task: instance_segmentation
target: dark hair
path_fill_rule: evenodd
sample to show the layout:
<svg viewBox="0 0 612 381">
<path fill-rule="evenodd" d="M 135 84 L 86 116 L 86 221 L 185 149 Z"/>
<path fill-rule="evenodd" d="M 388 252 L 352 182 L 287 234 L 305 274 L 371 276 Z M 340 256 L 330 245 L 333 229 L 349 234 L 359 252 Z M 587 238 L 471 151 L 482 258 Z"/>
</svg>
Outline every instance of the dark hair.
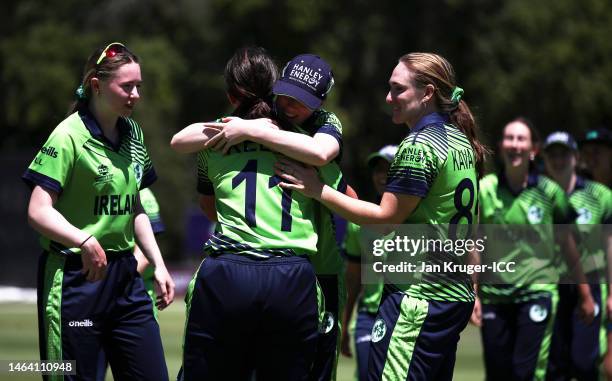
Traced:
<svg viewBox="0 0 612 381">
<path fill-rule="evenodd" d="M 502 135 L 499 141 L 502 141 L 505 127 L 512 123 L 520 123 L 526 126 L 530 132 L 531 141 L 533 149 L 536 151 L 536 156 L 537 156 L 541 142 L 541 138 L 539 132 L 531 120 L 525 117 L 521 116 L 517 116 L 505 124 L 502 130 Z M 529 172 L 538 171 L 536 159 L 532 159 L 529 164 Z M 498 154 L 498 164 L 500 168 L 503 168 L 503 159 L 502 161 Z"/>
<path fill-rule="evenodd" d="M 253 119 L 263 117 L 273 117 L 272 94 L 272 87 L 278 77 L 278 68 L 272 59 L 267 53 L 265 49 L 260 47 L 243 47 L 238 49 L 226 65 L 224 75 L 227 93 L 234 99 L 239 102 L 239 106 L 234 110 L 233 115 L 248 119 Z"/>
<path fill-rule="evenodd" d="M 482 143 L 478 139 L 477 134 L 478 128 L 475 120 L 466 102 L 460 99 L 458 103 L 451 100 L 453 92 L 457 86 L 456 83 L 454 70 L 450 63 L 443 57 L 439 55 L 431 53 L 410 53 L 401 57 L 399 61 L 404 64 L 412 72 L 415 85 L 421 88 L 429 84 L 434 86 L 434 96 L 436 104 L 441 111 L 450 115 L 451 122 L 466 135 L 474 151 L 476 159 L 476 167 L 479 178 L 484 175 L 484 166 L 485 156 L 489 153 L 489 149 Z"/>
<path fill-rule="evenodd" d="M 138 57 L 122 44 L 116 43 L 97 48 L 89 57 L 84 68 L 80 86 L 82 86 L 83 94 L 81 97 L 77 97 L 76 101 L 72 103 L 68 113 L 71 114 L 80 109 L 88 106 L 91 95 L 91 80 L 94 76 L 100 79 L 108 79 L 122 66 L 132 62 L 139 63 Z M 104 58 L 100 56 L 105 52 Z"/>
<path fill-rule="evenodd" d="M 518 122 L 524 125 L 529 129 L 531 137 L 531 142 L 533 146 L 537 149 L 541 142 L 541 138 L 539 132 L 535 127 L 535 126 L 531 120 L 527 118 L 522 116 L 518 116 L 506 123 L 504 127 L 512 123 Z"/>
</svg>

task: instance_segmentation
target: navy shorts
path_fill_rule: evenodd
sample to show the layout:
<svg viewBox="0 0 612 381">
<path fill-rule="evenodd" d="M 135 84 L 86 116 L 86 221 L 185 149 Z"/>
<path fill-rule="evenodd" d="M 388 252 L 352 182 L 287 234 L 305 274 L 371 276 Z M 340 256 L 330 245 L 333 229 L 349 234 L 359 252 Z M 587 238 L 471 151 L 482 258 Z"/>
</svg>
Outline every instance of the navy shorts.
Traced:
<svg viewBox="0 0 612 381">
<path fill-rule="evenodd" d="M 315 275 L 309 260 L 299 257 L 277 257 L 266 259 L 253 259 L 242 255 L 225 254 L 205 258 L 191 283 L 186 296 L 187 306 L 187 319 L 184 343 L 183 366 L 178 379 L 191 380 L 249 380 L 254 370 L 258 380 L 306 380 L 315 356 L 319 323 L 319 293 Z"/>
<path fill-rule="evenodd" d="M 82 261 L 79 255 L 62 255 L 44 252 L 39 260 L 38 291 L 39 343 L 41 360 L 76 360 L 77 376 L 63 376 L 67 380 L 96 380 L 100 373 L 100 352 L 105 352 L 115 380 L 168 380 L 168 376 L 158 324 L 154 317 L 151 300 L 136 269 L 136 260 L 131 252 L 117 253 L 106 252 L 108 264 L 104 280 L 94 282 L 87 281 L 82 273 Z"/>
<path fill-rule="evenodd" d="M 579 299 L 576 285 L 570 284 L 560 284 L 558 288 L 559 292 L 559 301 L 553 335 L 548 368 L 547 380 L 568 380 L 573 377 L 580 381 L 592 380 L 596 381 L 600 378 L 599 371 L 600 360 L 607 349 L 607 339 L 604 325 L 605 303 L 605 295 L 602 299 L 602 286 L 605 293 L 606 285 L 590 284 L 591 293 L 595 302 L 597 314 L 591 324 L 585 324 L 579 317 L 578 303 Z"/>
<path fill-rule="evenodd" d="M 325 310 L 323 316 L 323 320 L 319 330 L 319 336 L 317 341 L 316 356 L 310 373 L 309 380 L 314 381 L 324 381 L 335 380 L 339 346 L 339 333 L 340 305 L 341 291 L 339 288 L 338 275 L 325 275 L 317 274 L 317 278 L 325 300 Z"/>
<path fill-rule="evenodd" d="M 547 370 L 557 298 L 556 293 L 552 293 L 527 301 L 514 303 L 496 304 L 482 304 L 482 340 L 484 353 L 486 380 L 498 381 L 544 380 Z"/>
<path fill-rule="evenodd" d="M 385 292 L 376 320 L 372 329 L 368 376 L 370 381 L 387 380 L 405 380 L 416 381 L 433 380 L 448 381 L 452 380 L 458 341 L 470 318 L 473 308 L 474 302 L 446 302 L 418 299 L 401 292 Z"/>
<path fill-rule="evenodd" d="M 376 320 L 376 315 L 365 311 L 359 311 L 356 318 L 354 338 L 355 338 L 355 345 L 358 380 L 361 381 L 366 381 L 368 372 L 368 362 L 371 340 L 372 329 Z"/>
</svg>

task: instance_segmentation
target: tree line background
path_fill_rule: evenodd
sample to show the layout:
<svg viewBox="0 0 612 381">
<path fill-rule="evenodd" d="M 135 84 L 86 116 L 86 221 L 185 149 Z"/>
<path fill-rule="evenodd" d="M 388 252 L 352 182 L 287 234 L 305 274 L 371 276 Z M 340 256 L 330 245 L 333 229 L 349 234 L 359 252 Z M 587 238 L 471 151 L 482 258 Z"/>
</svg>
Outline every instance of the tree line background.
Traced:
<svg viewBox="0 0 612 381">
<path fill-rule="evenodd" d="M 185 212 L 196 203 L 195 156 L 178 155 L 169 149 L 170 136 L 191 122 L 211 120 L 231 111 L 224 96 L 223 67 L 236 48 L 248 44 L 266 47 L 281 68 L 292 57 L 303 52 L 316 53 L 331 63 L 337 83 L 324 107 L 337 113 L 344 126 L 343 170 L 347 179 L 365 199 L 373 196 L 365 160 L 368 154 L 385 144 L 398 143 L 407 132 L 405 127 L 392 125 L 385 100 L 389 76 L 400 55 L 413 51 L 432 51 L 447 57 L 454 66 L 459 85 L 465 89 L 465 98 L 478 119 L 482 139 L 494 148 L 504 123 L 518 115 L 529 117 L 543 134 L 560 128 L 581 137 L 586 129 L 612 122 L 612 2 L 605 0 L 429 0 L 425 1 L 307 0 L 278 1 L 266 0 L 107 0 L 24 0 L 1 2 L 0 45 L 0 158 L 17 169 L 3 175 L 3 182 L 15 182 L 51 131 L 66 115 L 87 56 L 96 48 L 113 41 L 122 41 L 140 57 L 144 83 L 134 117 L 141 125 L 160 179 L 154 186 L 168 230 L 161 244 L 167 258 L 179 259 L 185 236 Z M 0 194 L 2 205 L 3 240 L 10 239 L 9 225 L 25 226 L 25 208 L 29 195 L 23 186 L 19 202 L 14 202 L 14 191 L 4 189 Z M 18 224 L 8 220 L 8 215 L 21 216 Z"/>
</svg>

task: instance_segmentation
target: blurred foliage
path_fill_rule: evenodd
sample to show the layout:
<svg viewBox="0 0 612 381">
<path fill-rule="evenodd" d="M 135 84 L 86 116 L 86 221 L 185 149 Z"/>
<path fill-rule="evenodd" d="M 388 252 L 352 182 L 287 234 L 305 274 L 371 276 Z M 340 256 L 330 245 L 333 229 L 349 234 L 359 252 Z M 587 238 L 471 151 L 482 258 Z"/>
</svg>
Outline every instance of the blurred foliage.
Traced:
<svg viewBox="0 0 612 381">
<path fill-rule="evenodd" d="M 185 209 L 195 201 L 194 157 L 177 155 L 167 146 L 172 134 L 193 121 L 210 120 L 229 111 L 225 98 L 222 73 L 226 61 L 237 47 L 248 44 L 265 46 L 281 67 L 294 55 L 306 52 L 318 53 L 332 64 L 336 78 L 335 87 L 325 107 L 337 113 L 343 121 L 345 140 L 342 164 L 349 182 L 365 197 L 373 197 L 364 160 L 368 153 L 387 143 L 400 141 L 407 131 L 390 123 L 385 98 L 389 74 L 401 55 L 410 51 L 432 51 L 442 54 L 454 64 L 459 84 L 467 91 L 465 97 L 478 118 L 484 140 L 493 146 L 505 121 L 522 114 L 533 120 L 543 134 L 558 128 L 568 130 L 580 137 L 588 127 L 612 122 L 612 3 L 606 0 L 509 0 L 352 1 L 295 0 L 291 1 L 253 0 L 178 0 L 171 2 L 156 0 L 113 0 L 102 2 L 89 0 L 25 0 L 0 3 L 3 22 L 0 28 L 0 106 L 0 142 L 3 152 L 38 148 L 55 125 L 64 117 L 88 55 L 96 48 L 112 41 L 123 41 L 141 57 L 144 82 L 142 101 L 134 115 L 144 129 L 147 142 L 161 179 L 154 186 L 169 230 L 164 241 L 168 255 L 176 255 L 183 239 Z"/>
</svg>

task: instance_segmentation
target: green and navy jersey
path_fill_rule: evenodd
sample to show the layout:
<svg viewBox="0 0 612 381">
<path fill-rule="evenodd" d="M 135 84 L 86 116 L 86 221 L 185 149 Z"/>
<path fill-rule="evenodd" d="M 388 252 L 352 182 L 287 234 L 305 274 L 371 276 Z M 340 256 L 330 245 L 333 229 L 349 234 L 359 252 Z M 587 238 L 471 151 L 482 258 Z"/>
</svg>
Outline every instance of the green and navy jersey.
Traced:
<svg viewBox="0 0 612 381">
<path fill-rule="evenodd" d="M 318 207 L 316 214 L 316 227 L 318 236 L 317 247 L 317 254 L 310 258 L 316 273 L 324 275 L 341 274 L 344 268 L 344 264 L 340 255 L 340 248 L 336 238 L 336 228 L 334 218 L 332 212 L 322 204 L 317 203 Z M 318 133 L 328 134 L 337 140 L 341 151 L 342 147 L 342 127 L 340 121 L 334 113 L 323 109 L 315 110 L 311 117 L 303 123 L 303 126 L 295 126 L 296 132 L 302 133 L 312 136 Z M 334 161 L 323 167 L 319 168 L 320 175 L 326 183 L 342 193 L 346 193 L 347 185 L 343 179 L 338 163 L 342 154 L 340 152 Z"/>
<path fill-rule="evenodd" d="M 323 109 L 319 109 L 314 111 L 312 115 L 299 127 L 304 130 L 308 135 L 313 136 L 318 133 L 322 133 L 327 134 L 335 138 L 338 142 L 340 149 L 339 153 L 335 160 L 335 161 L 339 162 L 341 158 L 343 145 L 342 130 L 342 126 L 338 117 L 332 112 L 327 111 Z"/>
<path fill-rule="evenodd" d="M 215 233 L 205 245 L 205 250 L 211 253 L 220 252 L 241 254 L 259 257 L 305 255 L 314 255 L 317 251 L 316 215 L 318 206 L 317 202 L 291 190 L 283 190 L 278 184 L 283 180 L 274 174 L 274 164 L 278 159 L 277 154 L 257 143 L 246 141 L 230 148 L 226 155 L 210 150 L 201 151 L 198 155 L 198 191 L 205 195 L 214 195 L 218 220 Z"/>
<path fill-rule="evenodd" d="M 141 204 L 150 221 L 154 235 L 162 234 L 165 230 L 165 226 L 161 218 L 159 205 L 156 198 L 150 188 L 145 188 L 139 192 Z M 152 281 L 154 273 L 154 267 L 149 265 L 144 270 L 141 276 L 145 282 L 145 287 L 147 291 L 152 297 L 154 299 L 153 285 Z"/>
<path fill-rule="evenodd" d="M 542 292 L 554 292 L 560 274 L 555 267 L 555 250 L 553 224 L 567 224 L 573 221 L 575 214 L 564 191 L 552 180 L 544 176 L 533 173 L 529 174 L 526 187 L 518 193 L 514 193 L 509 187 L 503 173 L 486 175 L 480 182 L 480 223 L 487 225 L 507 225 L 508 229 L 495 229 L 495 235 L 505 232 L 506 236 L 499 239 L 488 239 L 485 252 L 481 258 L 488 261 L 516 262 L 515 271 L 496 273 L 500 285 L 482 284 L 479 289 L 480 296 L 485 303 L 507 303 L 520 302 L 541 296 Z"/>
<path fill-rule="evenodd" d="M 317 244 L 317 253 L 309 258 L 317 275 L 333 275 L 342 274 L 344 269 L 344 263 L 341 257 L 340 247 L 336 239 L 336 226 L 333 214 L 329 209 L 322 204 L 317 202 L 315 214 L 316 229 L 318 237 Z M 346 193 L 347 185 L 343 178 L 341 171 L 337 163 L 334 161 L 324 166 L 319 168 L 319 174 L 322 180 L 327 184 L 342 193 Z"/>
<path fill-rule="evenodd" d="M 139 192 L 141 204 L 150 221 L 154 234 L 162 234 L 165 230 L 165 226 L 161 218 L 159 205 L 156 198 L 150 188 L 145 188 Z"/>
<path fill-rule="evenodd" d="M 89 111 L 83 110 L 72 114 L 56 127 L 24 174 L 23 179 L 32 187 L 38 185 L 58 194 L 58 199 L 54 206 L 72 225 L 95 236 L 105 251 L 117 251 L 132 250 L 134 245 L 134 218 L 138 200 L 139 190 L 149 186 L 156 180 L 156 175 L 144 142 L 142 130 L 131 118 L 119 118 L 117 124 L 120 135 L 120 141 L 117 147 L 105 138 L 96 120 Z M 43 236 L 40 241 L 43 248 L 50 251 L 80 253 L 79 248 L 68 248 Z"/>
<path fill-rule="evenodd" d="M 454 226 L 475 223 L 478 197 L 478 181 L 474 151 L 467 137 L 455 126 L 450 123 L 448 115 L 433 113 L 422 118 L 401 143 L 388 172 L 386 191 L 391 193 L 411 195 L 421 198 L 416 208 L 404 223 L 409 224 L 429 224 L 433 226 L 440 225 L 437 229 L 440 239 L 448 236 L 446 229 Z M 428 300 L 449 301 L 474 301 L 474 295 L 471 280 L 466 274 L 437 274 L 424 274 L 419 284 L 394 286 L 414 297 Z M 435 253 L 433 261 L 451 261 L 455 263 L 462 260 L 453 253 Z"/>
<path fill-rule="evenodd" d="M 602 275 L 605 280 L 606 258 L 604 247 L 602 225 L 608 224 L 612 224 L 612 191 L 604 185 L 593 181 L 587 180 L 581 177 L 577 177 L 575 187 L 569 196 L 569 202 L 577 214 L 575 222 L 578 233 L 577 240 L 578 249 L 581 255 L 581 262 L 583 270 L 585 274 L 596 273 Z"/>
<path fill-rule="evenodd" d="M 367 312 L 371 314 L 376 314 L 378 311 L 379 305 L 382 298 L 384 283 L 382 279 L 379 283 L 365 283 L 361 292 L 358 306 L 358 310 Z M 347 261 L 361 263 L 362 250 L 359 237 L 361 229 L 359 225 L 350 222 L 347 224 L 347 228 L 343 246 Z"/>
</svg>

